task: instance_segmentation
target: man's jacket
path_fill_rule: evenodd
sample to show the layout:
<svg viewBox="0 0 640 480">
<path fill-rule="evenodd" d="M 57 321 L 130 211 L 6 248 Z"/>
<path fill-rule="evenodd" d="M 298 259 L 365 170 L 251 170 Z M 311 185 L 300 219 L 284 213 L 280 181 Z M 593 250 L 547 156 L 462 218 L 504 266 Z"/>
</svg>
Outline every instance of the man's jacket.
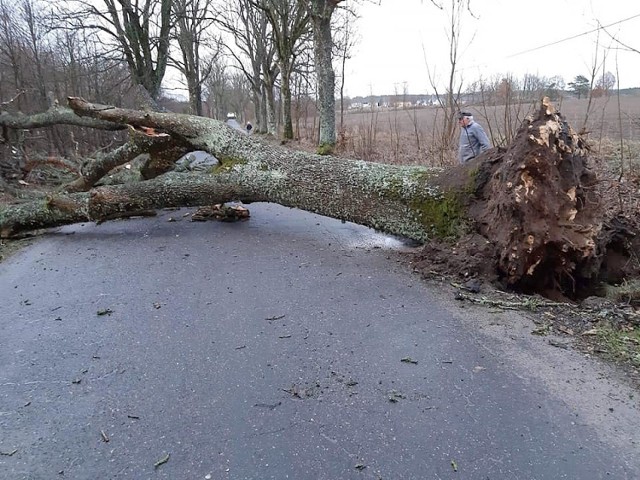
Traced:
<svg viewBox="0 0 640 480">
<path fill-rule="evenodd" d="M 491 147 L 489 139 L 481 126 L 473 120 L 467 127 L 461 127 L 459 146 L 459 154 L 458 158 L 460 163 L 465 163 Z"/>
</svg>

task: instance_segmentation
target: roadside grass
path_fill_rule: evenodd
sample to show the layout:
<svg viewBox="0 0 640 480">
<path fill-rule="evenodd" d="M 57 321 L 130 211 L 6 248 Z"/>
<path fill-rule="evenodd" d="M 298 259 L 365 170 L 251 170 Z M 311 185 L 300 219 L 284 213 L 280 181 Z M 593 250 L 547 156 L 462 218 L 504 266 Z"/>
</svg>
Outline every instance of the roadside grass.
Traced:
<svg viewBox="0 0 640 480">
<path fill-rule="evenodd" d="M 638 327 L 626 326 L 620 327 L 607 322 L 600 324 L 596 337 L 604 355 L 610 359 L 617 362 L 629 364 L 636 368 L 640 368 L 640 331 Z"/>
</svg>

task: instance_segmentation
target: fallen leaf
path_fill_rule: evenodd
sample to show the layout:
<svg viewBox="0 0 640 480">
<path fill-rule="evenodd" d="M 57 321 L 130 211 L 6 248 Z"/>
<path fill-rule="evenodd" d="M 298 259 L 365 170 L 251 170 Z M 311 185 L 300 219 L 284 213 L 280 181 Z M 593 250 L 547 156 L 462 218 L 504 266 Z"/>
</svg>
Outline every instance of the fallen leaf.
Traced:
<svg viewBox="0 0 640 480">
<path fill-rule="evenodd" d="M 271 410 L 273 410 L 282 404 L 282 402 L 276 402 L 275 404 L 259 403 L 253 405 L 254 407 L 263 408 L 267 408 Z"/>
<path fill-rule="evenodd" d="M 574 335 L 574 331 L 570 328 L 560 325 L 561 326 L 557 326 L 557 328 L 559 331 L 568 335 Z"/>
<path fill-rule="evenodd" d="M 154 464 L 154 468 L 157 468 L 162 465 L 168 462 L 170 457 L 170 454 L 167 454 L 167 455 L 156 462 Z"/>
</svg>

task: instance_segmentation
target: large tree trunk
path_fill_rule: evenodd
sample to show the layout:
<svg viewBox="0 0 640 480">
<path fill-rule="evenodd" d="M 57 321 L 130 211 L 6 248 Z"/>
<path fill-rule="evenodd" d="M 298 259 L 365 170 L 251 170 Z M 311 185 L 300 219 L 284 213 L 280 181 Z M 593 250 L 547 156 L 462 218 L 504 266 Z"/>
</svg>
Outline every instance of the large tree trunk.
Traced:
<svg viewBox="0 0 640 480">
<path fill-rule="evenodd" d="M 283 115 L 283 139 L 288 140 L 292 140 L 294 137 L 292 115 L 292 104 L 291 81 L 291 65 L 286 61 L 281 61 L 281 92 Z"/>
<path fill-rule="evenodd" d="M 220 165 L 208 174 L 167 173 L 153 180 L 125 185 L 94 188 L 88 192 L 53 196 L 45 202 L 0 207 L 0 233 L 5 237 L 23 231 L 90 220 L 100 221 L 145 210 L 167 207 L 206 205 L 234 200 L 245 202 L 265 201 L 302 209 L 372 227 L 378 230 L 426 242 L 436 237 L 454 236 L 465 225 L 470 225 L 490 242 L 496 271 L 510 285 L 535 291 L 554 289 L 570 293 L 593 286 L 599 280 L 613 236 L 594 200 L 596 182 L 587 167 L 587 150 L 583 141 L 545 101 L 535 117 L 526 120 L 510 148 L 485 152 L 472 163 L 447 170 L 378 164 L 303 153 L 268 144 L 253 136 L 246 136 L 216 120 L 186 115 L 136 111 L 91 104 L 77 98 L 70 98 L 70 106 L 80 116 L 120 125 L 127 124 L 140 131 L 162 132 L 162 150 L 175 159 L 187 149 L 207 151 L 219 159 Z M 159 148 L 155 140 L 148 148 Z"/>
<path fill-rule="evenodd" d="M 342 0 L 311 0 L 311 14 L 313 26 L 314 50 L 315 65 L 317 74 L 319 112 L 320 123 L 319 138 L 319 153 L 331 153 L 336 143 L 335 116 L 335 75 L 332 62 L 332 52 L 333 44 L 331 28 L 331 17 L 335 8 Z"/>
</svg>

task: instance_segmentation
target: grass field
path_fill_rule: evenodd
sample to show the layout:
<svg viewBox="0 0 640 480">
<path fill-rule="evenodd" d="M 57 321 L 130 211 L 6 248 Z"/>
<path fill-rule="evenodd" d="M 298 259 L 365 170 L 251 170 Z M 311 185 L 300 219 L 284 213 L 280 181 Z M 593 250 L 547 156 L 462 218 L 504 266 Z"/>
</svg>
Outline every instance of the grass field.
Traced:
<svg viewBox="0 0 640 480">
<path fill-rule="evenodd" d="M 339 141 L 339 153 L 347 157 L 387 163 L 432 165 L 441 166 L 455 163 L 455 150 L 457 143 L 457 128 L 452 137 L 454 141 L 444 142 L 441 130 L 444 123 L 444 110 L 437 107 L 412 107 L 403 109 L 376 109 L 364 111 L 349 111 L 345 113 Z M 554 103 L 570 125 L 577 131 L 586 131 L 593 148 L 594 156 L 619 157 L 622 143 L 624 146 L 624 158 L 637 160 L 640 153 L 640 100 L 640 94 L 594 98 L 590 104 L 588 99 L 564 98 Z M 538 107 L 531 103 L 510 106 L 508 115 L 504 106 L 465 105 L 464 109 L 473 113 L 476 120 L 484 127 L 495 146 L 505 146 L 513 136 L 525 117 Z M 308 119 L 300 129 L 301 140 L 310 140 L 315 128 Z M 338 119 L 337 128 L 342 126 Z"/>
</svg>

